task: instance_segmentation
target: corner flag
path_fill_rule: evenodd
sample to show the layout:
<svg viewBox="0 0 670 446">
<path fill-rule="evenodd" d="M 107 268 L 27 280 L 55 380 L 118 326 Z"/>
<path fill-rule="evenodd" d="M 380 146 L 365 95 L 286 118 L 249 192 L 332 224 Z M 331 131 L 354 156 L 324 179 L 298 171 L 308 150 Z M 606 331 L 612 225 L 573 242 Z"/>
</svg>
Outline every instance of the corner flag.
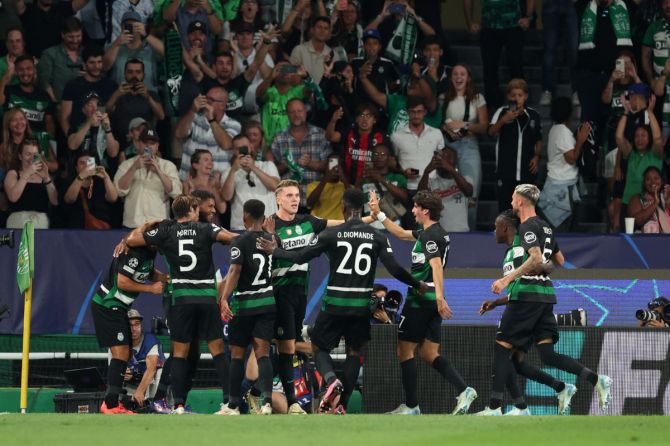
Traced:
<svg viewBox="0 0 670 446">
<path fill-rule="evenodd" d="M 24 225 L 20 242 L 17 263 L 17 282 L 21 295 L 30 287 L 31 280 L 34 276 L 34 226 L 32 221 L 27 221 Z"/>
</svg>

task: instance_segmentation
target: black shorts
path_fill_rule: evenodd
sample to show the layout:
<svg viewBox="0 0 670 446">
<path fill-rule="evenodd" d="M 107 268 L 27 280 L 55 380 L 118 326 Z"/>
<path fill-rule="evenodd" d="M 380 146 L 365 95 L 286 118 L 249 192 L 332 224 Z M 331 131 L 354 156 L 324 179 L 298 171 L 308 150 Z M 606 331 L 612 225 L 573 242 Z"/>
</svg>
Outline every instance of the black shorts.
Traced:
<svg viewBox="0 0 670 446">
<path fill-rule="evenodd" d="M 228 324 L 228 330 L 229 344 L 241 347 L 246 347 L 251 343 L 253 338 L 261 339 L 269 342 L 274 338 L 275 313 L 265 313 L 251 316 L 236 316 L 231 319 Z"/>
<path fill-rule="evenodd" d="M 371 339 L 370 332 L 370 320 L 369 316 L 343 316 L 322 312 L 317 316 L 311 338 L 312 343 L 322 350 L 329 351 L 337 347 L 342 337 L 344 337 L 346 345 L 355 350 L 359 350 Z"/>
<path fill-rule="evenodd" d="M 559 336 L 557 323 L 553 311 L 553 304 L 536 302 L 509 302 L 501 318 L 497 332 L 496 339 L 510 344 L 527 352 L 533 342 L 537 342 L 544 339 L 552 339 L 553 343 L 558 342 Z"/>
<path fill-rule="evenodd" d="M 438 344 L 440 344 L 442 319 L 436 309 L 422 308 L 411 308 L 405 307 L 401 315 L 401 319 L 398 328 L 398 340 L 415 343 L 419 343 L 425 339 Z"/>
<path fill-rule="evenodd" d="M 306 295 L 295 286 L 290 288 L 274 288 L 276 305 L 275 331 L 276 339 L 283 340 L 290 340 L 301 339 L 301 334 L 306 311 Z"/>
<path fill-rule="evenodd" d="M 194 339 L 199 338 L 200 340 L 209 341 L 217 339 L 222 339 L 223 328 L 220 311 L 218 305 L 212 301 L 212 303 L 202 303 L 180 304 L 171 306 L 169 312 L 169 328 L 172 341 L 184 343 L 189 343 Z"/>
<path fill-rule="evenodd" d="M 96 337 L 100 347 L 103 348 L 122 345 L 131 345 L 132 343 L 129 321 L 127 314 L 127 310 L 119 307 L 109 308 L 103 306 L 93 301 L 91 307 Z"/>
</svg>

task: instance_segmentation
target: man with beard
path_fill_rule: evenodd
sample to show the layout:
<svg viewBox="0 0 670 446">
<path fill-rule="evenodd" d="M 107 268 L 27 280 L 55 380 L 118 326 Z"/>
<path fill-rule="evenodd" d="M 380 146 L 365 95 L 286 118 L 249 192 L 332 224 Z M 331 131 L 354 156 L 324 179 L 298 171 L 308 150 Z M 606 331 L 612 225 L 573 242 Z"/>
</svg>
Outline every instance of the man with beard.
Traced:
<svg viewBox="0 0 670 446">
<path fill-rule="evenodd" d="M 78 77 L 83 66 L 83 61 L 81 57 L 83 28 L 81 22 L 75 17 L 69 17 L 63 23 L 61 34 L 62 43 L 50 47 L 43 51 L 38 68 L 38 78 L 41 88 L 45 89 L 55 103 L 60 102 L 65 85 L 70 81 Z"/>
<path fill-rule="evenodd" d="M 59 43 L 59 37 L 64 21 L 70 18 L 87 4 L 88 0 L 56 1 L 58 0 L 37 0 L 29 4 L 23 0 L 18 0 L 16 3 L 16 8 L 19 15 L 24 29 L 37 32 L 31 32 L 26 35 L 26 47 L 29 54 L 39 58 L 44 50 Z"/>
</svg>

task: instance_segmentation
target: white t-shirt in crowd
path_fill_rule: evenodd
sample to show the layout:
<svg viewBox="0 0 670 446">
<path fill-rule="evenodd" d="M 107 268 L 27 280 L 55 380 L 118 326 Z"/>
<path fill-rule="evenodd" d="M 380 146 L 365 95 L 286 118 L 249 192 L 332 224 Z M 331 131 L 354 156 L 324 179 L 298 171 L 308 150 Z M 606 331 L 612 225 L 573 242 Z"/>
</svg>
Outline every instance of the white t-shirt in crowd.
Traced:
<svg viewBox="0 0 670 446">
<path fill-rule="evenodd" d="M 575 148 L 576 142 L 575 138 L 571 130 L 563 124 L 554 124 L 550 130 L 548 137 L 547 149 L 548 155 L 548 177 L 554 180 L 563 181 L 576 179 L 578 175 L 578 166 L 569 164 L 564 158 L 564 154 Z"/>
<path fill-rule="evenodd" d="M 469 232 L 468 217 L 468 197 L 462 192 L 453 178 L 442 178 L 435 170 L 429 174 L 428 188 L 436 195 L 441 198 L 444 208 L 441 213 L 440 224 L 447 232 Z M 463 176 L 468 183 L 473 184 L 472 178 L 468 176 Z"/>
<path fill-rule="evenodd" d="M 444 138 L 440 130 L 434 128 L 426 124 L 424 130 L 418 136 L 409 129 L 409 126 L 405 126 L 395 131 L 391 136 L 391 141 L 398 159 L 400 166 L 404 169 L 413 168 L 419 171 L 416 177 L 407 179 L 409 190 L 416 190 L 421 177 L 426 167 L 431 161 L 435 151 L 439 151 L 445 146 L 444 142 Z"/>
<path fill-rule="evenodd" d="M 465 105 L 466 101 L 464 96 L 458 96 L 449 102 L 445 111 L 444 122 L 447 123 L 451 121 L 462 121 L 465 115 Z M 483 95 L 477 94 L 474 99 L 470 103 L 470 111 L 467 122 L 472 123 L 478 123 L 478 109 L 481 107 L 486 105 L 486 101 Z"/>
<path fill-rule="evenodd" d="M 265 206 L 265 215 L 271 215 L 277 211 L 276 201 L 274 191 L 269 191 L 254 172 L 249 172 L 249 178 L 255 186 L 250 186 L 247 177 L 247 172 L 240 168 L 235 173 L 235 190 L 231 204 L 231 213 L 230 230 L 244 230 L 243 215 L 243 206 L 246 201 L 252 199 L 257 199 L 263 202 Z M 280 178 L 278 171 L 274 163 L 269 161 L 256 161 L 255 163 L 260 169 L 271 177 Z M 230 172 L 230 167 L 224 170 L 221 179 L 223 185 Z"/>
</svg>

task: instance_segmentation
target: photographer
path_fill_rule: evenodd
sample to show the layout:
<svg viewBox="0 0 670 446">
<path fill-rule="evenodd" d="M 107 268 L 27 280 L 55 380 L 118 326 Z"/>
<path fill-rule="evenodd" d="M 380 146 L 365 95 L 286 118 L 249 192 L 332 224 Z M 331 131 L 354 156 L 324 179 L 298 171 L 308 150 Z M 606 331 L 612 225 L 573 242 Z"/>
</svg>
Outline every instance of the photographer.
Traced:
<svg viewBox="0 0 670 446">
<path fill-rule="evenodd" d="M 639 327 L 658 328 L 666 328 L 670 327 L 668 323 L 668 318 L 670 315 L 670 300 L 664 297 L 660 296 L 647 303 L 647 310 L 636 310 L 636 317 Z"/>
<path fill-rule="evenodd" d="M 372 296 L 370 302 L 370 310 L 372 315 L 371 324 L 398 324 L 400 320 L 400 316 L 398 312 L 402 299 L 401 293 L 395 290 L 389 292 L 386 286 L 379 284 L 373 284 Z"/>
</svg>

